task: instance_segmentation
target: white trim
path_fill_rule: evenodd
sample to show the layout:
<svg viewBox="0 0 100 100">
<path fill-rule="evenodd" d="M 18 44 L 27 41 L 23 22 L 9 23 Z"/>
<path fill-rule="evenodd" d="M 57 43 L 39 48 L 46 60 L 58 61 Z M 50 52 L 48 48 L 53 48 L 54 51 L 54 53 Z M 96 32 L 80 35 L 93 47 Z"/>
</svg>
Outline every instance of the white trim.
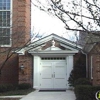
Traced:
<svg viewBox="0 0 100 100">
<path fill-rule="evenodd" d="M 61 43 L 59 44 L 67 49 L 73 50 L 77 50 L 73 48 L 68 46 Z"/>
<path fill-rule="evenodd" d="M 33 47 L 33 45 L 36 46 L 40 45 L 38 44 L 43 44 L 45 42 L 52 40 L 52 36 L 47 37 L 46 38 L 44 37 L 43 39 L 39 39 L 39 40 L 31 43 L 28 48 L 31 47 Z"/>
<path fill-rule="evenodd" d="M 66 57 L 67 65 L 67 81 L 68 83 L 68 80 L 70 76 L 70 74 L 73 69 L 73 55 L 70 55 Z M 70 85 L 67 83 L 67 87 L 67 89 L 71 89 Z"/>
<path fill-rule="evenodd" d="M 73 51 L 63 50 L 51 50 L 49 51 L 38 51 L 40 52 L 36 51 L 38 52 L 33 51 L 29 51 L 28 53 L 37 54 L 73 54 L 78 53 L 78 49 L 77 51 Z"/>
<path fill-rule="evenodd" d="M 46 45 L 47 44 L 43 44 L 43 45 L 35 47 L 36 48 L 31 47 L 34 49 L 31 49 L 31 51 L 39 49 L 41 49 L 41 47 Z M 26 50 L 28 49 L 26 48 L 25 48 Z M 30 48 L 29 47 L 29 49 L 30 49 Z"/>
<path fill-rule="evenodd" d="M 34 57 L 33 61 L 34 59 L 33 63 L 34 61 L 33 66 L 34 66 L 33 71 L 33 88 L 39 89 L 39 71 L 40 61 L 40 57 L 38 56 L 34 56 Z"/>
<path fill-rule="evenodd" d="M 25 55 L 25 49 L 22 49 L 14 51 L 20 55 Z"/>
<path fill-rule="evenodd" d="M 77 47 L 77 49 L 82 49 L 82 47 L 78 45 L 77 45 L 74 43 L 66 39 L 54 34 L 52 34 L 48 36 L 40 39 L 32 43 L 28 46 L 29 49 L 33 47 L 34 45 L 34 47 L 42 44 L 48 42 L 46 41 L 55 40 L 61 42 L 63 45 L 63 42 L 66 46 L 66 44 L 72 46 L 73 47 Z"/>
</svg>

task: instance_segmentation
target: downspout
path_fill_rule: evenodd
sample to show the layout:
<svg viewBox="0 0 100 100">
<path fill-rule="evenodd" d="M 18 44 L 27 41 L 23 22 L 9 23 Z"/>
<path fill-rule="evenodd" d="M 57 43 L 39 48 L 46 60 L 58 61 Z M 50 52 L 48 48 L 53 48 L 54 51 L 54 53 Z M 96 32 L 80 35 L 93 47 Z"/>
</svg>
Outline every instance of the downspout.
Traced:
<svg viewBox="0 0 100 100">
<path fill-rule="evenodd" d="M 87 54 L 88 53 L 86 53 L 82 51 L 81 51 L 84 55 L 85 53 L 86 59 L 86 78 L 88 78 L 88 62 L 87 59 L 88 61 Z"/>
</svg>

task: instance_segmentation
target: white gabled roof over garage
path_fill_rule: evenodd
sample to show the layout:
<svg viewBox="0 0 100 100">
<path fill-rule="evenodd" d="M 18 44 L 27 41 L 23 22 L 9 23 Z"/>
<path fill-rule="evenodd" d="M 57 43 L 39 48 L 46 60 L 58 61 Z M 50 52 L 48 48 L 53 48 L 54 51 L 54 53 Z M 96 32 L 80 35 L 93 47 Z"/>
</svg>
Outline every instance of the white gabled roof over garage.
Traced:
<svg viewBox="0 0 100 100">
<path fill-rule="evenodd" d="M 66 39 L 55 34 L 52 34 L 50 35 L 40 39 L 39 40 L 32 43 L 28 46 L 28 52 L 31 53 L 37 53 L 38 50 L 38 53 L 46 53 L 44 54 L 51 53 L 64 53 L 62 54 L 69 53 L 78 53 L 78 52 L 81 48 L 81 47 L 77 45 L 77 44 Z M 41 50 L 42 47 L 45 46 L 48 41 L 51 41 L 52 46 L 45 49 L 46 50 Z M 61 50 L 60 48 L 55 46 L 55 41 L 59 42 L 60 46 L 64 47 L 65 49 L 66 50 Z"/>
<path fill-rule="evenodd" d="M 20 53 L 25 54 L 25 53 L 23 52 L 28 51 L 28 53 L 35 54 L 39 53 L 38 54 L 44 53 L 45 54 L 49 53 L 56 54 L 54 53 L 59 54 L 57 53 L 63 54 L 67 54 L 65 53 L 69 54 L 73 54 L 78 53 L 79 50 L 82 49 L 80 46 L 73 42 L 69 40 L 59 36 L 55 34 L 51 34 L 51 35 L 44 37 L 36 41 L 31 43 L 26 47 L 18 51 L 17 53 L 22 54 Z M 47 48 L 44 50 L 40 49 L 45 46 L 47 42 L 48 42 L 51 41 L 52 46 Z M 53 41 L 54 42 L 59 42 L 60 46 L 65 48 L 65 50 L 63 50 L 60 48 L 55 46 L 55 43 L 53 45 Z"/>
</svg>

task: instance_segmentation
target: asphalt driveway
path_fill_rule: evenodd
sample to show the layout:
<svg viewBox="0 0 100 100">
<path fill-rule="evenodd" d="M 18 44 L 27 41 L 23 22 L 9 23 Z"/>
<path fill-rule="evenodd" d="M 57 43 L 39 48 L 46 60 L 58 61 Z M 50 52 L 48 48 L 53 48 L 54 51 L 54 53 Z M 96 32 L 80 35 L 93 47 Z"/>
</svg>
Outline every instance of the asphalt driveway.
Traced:
<svg viewBox="0 0 100 100">
<path fill-rule="evenodd" d="M 32 92 L 21 99 L 19 100 L 75 100 L 75 95 L 73 91 L 71 90 L 67 90 L 64 92 L 40 92 L 37 90 L 33 92 Z"/>
</svg>

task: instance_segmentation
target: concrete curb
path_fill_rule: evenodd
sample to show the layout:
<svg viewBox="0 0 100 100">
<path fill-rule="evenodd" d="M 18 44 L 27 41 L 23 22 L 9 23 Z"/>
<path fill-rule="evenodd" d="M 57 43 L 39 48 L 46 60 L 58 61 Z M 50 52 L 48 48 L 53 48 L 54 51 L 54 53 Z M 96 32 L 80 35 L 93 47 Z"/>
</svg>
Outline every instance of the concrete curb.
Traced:
<svg viewBox="0 0 100 100">
<path fill-rule="evenodd" d="M 27 96 L 25 95 L 18 95 L 14 96 L 0 96 L 0 98 L 21 98 Z"/>
</svg>

